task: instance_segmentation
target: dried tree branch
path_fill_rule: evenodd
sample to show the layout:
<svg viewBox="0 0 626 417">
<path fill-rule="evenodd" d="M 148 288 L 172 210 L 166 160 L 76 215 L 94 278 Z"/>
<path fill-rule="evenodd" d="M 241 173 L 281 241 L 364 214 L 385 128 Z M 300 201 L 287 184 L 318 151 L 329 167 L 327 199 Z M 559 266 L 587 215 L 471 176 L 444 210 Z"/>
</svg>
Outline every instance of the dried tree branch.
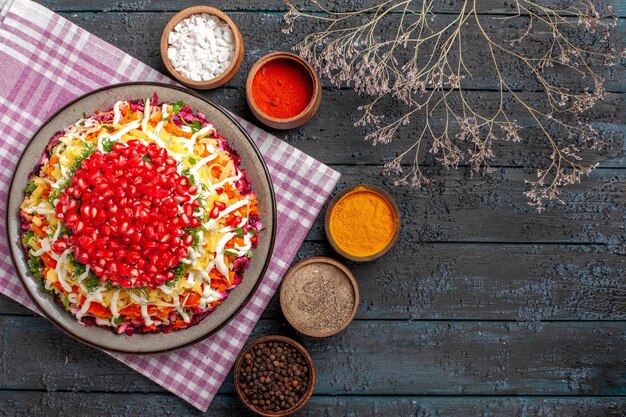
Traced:
<svg viewBox="0 0 626 417">
<path fill-rule="evenodd" d="M 458 12 L 451 16 L 438 16 L 433 10 L 435 0 L 386 0 L 377 5 L 355 12 L 333 12 L 318 4 L 322 14 L 301 12 L 288 2 L 290 9 L 285 16 L 288 26 L 284 31 L 289 33 L 298 19 L 317 20 L 325 29 L 307 35 L 294 48 L 335 85 L 350 85 L 356 92 L 373 97 L 371 102 L 359 108 L 363 115 L 355 124 L 370 128 L 366 138 L 375 145 L 391 142 L 401 128 L 419 117 L 421 122 L 414 144 L 385 165 L 384 174 L 398 176 L 394 184 L 419 187 L 431 181 L 420 169 L 420 153 L 426 150 L 445 167 L 456 167 L 463 162 L 469 164 L 473 172 L 489 170 L 489 161 L 494 157 L 493 144 L 498 141 L 522 142 L 521 126 L 516 120 L 524 114 L 538 128 L 550 151 L 548 162 L 537 168 L 537 179 L 527 181 L 529 203 L 541 211 L 548 200 L 560 200 L 561 186 L 580 182 L 596 165 L 582 163 L 581 146 L 594 149 L 603 145 L 595 128 L 581 117 L 598 103 L 605 95 L 603 70 L 625 56 L 611 41 L 611 32 L 617 21 L 610 6 L 601 14 L 596 0 L 575 1 L 563 8 L 554 8 L 529 0 L 513 0 L 516 14 L 504 17 L 486 17 L 479 14 L 476 0 L 458 1 Z M 489 58 L 483 65 L 489 65 L 497 81 L 499 98 L 495 108 L 489 112 L 473 100 L 465 88 L 473 77 L 469 68 L 476 68 L 475 57 L 465 51 L 469 42 L 478 43 L 466 35 L 469 25 L 474 27 Z M 543 102 L 529 101 L 512 86 L 510 80 L 519 78 L 531 74 L 543 92 Z M 554 80 L 550 68 L 566 71 L 587 87 L 575 92 Z M 490 26 L 493 21 L 513 26 L 522 22 L 520 34 L 507 39 L 498 38 Z M 382 103 L 389 99 L 397 100 L 405 105 L 402 114 L 390 117 L 379 112 Z M 515 62 L 521 66 L 523 74 L 506 74 L 505 62 Z M 543 49 L 538 51 L 524 45 L 535 40 L 542 36 Z M 408 170 L 403 164 L 407 159 L 411 164 Z M 593 42 L 579 41 L 591 37 Z M 509 106 L 512 98 L 516 105 Z"/>
</svg>

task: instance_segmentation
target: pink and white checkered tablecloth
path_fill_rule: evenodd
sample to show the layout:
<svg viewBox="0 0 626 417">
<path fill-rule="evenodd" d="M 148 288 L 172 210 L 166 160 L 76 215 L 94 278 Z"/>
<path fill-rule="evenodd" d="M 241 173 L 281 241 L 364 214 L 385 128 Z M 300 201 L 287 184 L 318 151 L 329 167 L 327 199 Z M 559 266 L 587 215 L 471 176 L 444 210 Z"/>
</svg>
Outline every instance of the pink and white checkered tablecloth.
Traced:
<svg viewBox="0 0 626 417">
<path fill-rule="evenodd" d="M 172 82 L 168 78 L 49 10 L 28 0 L 0 0 L 0 179 L 0 233 L 6 237 L 6 213 L 7 190 L 20 155 L 31 136 L 52 113 L 76 97 L 99 87 L 127 81 L 151 81 Z M 161 385 L 203 411 L 207 409 L 260 316 L 273 295 L 308 231 L 339 178 L 339 174 L 325 165 L 250 124 L 240 120 L 260 149 L 269 168 L 277 197 L 278 219 L 277 239 L 269 268 L 253 298 L 232 322 L 212 337 L 183 350 L 161 355 L 142 356 L 111 354 L 115 358 Z M 34 310 L 33 304 L 22 287 L 11 263 L 6 240 L 0 241 L 0 292 Z"/>
</svg>

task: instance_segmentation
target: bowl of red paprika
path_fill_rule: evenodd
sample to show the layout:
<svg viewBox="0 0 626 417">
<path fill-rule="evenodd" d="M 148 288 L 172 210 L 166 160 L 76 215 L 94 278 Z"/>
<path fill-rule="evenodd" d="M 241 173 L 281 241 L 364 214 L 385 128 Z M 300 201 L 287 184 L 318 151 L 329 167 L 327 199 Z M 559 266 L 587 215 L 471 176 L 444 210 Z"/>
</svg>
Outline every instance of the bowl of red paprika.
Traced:
<svg viewBox="0 0 626 417">
<path fill-rule="evenodd" d="M 278 129 L 289 129 L 301 126 L 310 120 L 317 111 L 321 101 L 321 82 L 318 74 L 308 62 L 297 55 L 287 52 L 276 52 L 264 56 L 255 63 L 249 72 L 246 83 L 246 96 L 249 107 L 256 118 L 266 125 Z"/>
</svg>

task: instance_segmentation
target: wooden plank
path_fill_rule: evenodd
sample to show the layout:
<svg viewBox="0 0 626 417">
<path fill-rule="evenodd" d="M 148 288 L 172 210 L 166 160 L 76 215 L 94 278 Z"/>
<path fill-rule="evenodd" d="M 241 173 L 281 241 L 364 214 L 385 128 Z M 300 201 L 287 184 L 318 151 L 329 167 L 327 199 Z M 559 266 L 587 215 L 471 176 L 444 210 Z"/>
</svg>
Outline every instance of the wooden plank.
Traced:
<svg viewBox="0 0 626 417">
<path fill-rule="evenodd" d="M 544 323 L 541 327 L 532 329 L 515 323 L 491 322 L 466 322 L 356 321 L 343 333 L 330 339 L 316 340 L 299 337 L 281 321 L 262 320 L 256 327 L 252 337 L 278 333 L 294 337 L 302 342 L 314 358 L 318 375 L 316 393 L 326 395 L 522 395 L 626 395 L 626 363 L 624 359 L 626 322 L 604 322 L 584 323 L 574 322 Z M 0 325 L 4 330 L 0 335 L 0 389 L 67 391 L 162 392 L 160 387 L 104 354 L 68 338 L 42 318 L 1 316 Z M 220 392 L 233 393 L 232 377 L 228 377 Z"/>
<path fill-rule="evenodd" d="M 388 188 L 400 204 L 404 218 L 401 238 L 393 251 L 380 261 L 355 268 L 366 289 L 362 313 L 365 318 L 383 318 L 389 315 L 394 318 L 458 318 L 540 320 L 555 318 L 602 319 L 624 319 L 624 236 L 622 232 L 623 214 L 626 210 L 623 189 L 625 171 L 600 170 L 582 184 L 569 188 L 565 197 L 569 204 L 538 214 L 528 207 L 523 196 L 524 176 L 519 170 L 508 169 L 489 179 L 467 178 L 454 171 L 444 173 L 445 181 L 439 186 L 424 192 L 394 188 Z M 348 185 L 364 182 L 387 186 L 385 179 L 379 176 L 377 167 L 339 167 L 344 175 L 336 192 Z M 320 215 L 308 237 L 309 242 L 300 252 L 299 257 L 329 253 L 322 230 L 322 217 Z M 438 291 L 435 302 L 423 304 L 422 289 L 441 278 L 444 291 Z M 535 242 L 597 243 L 601 246 L 539 245 Z M 10 305 L 0 311 L 6 314 L 23 314 Z M 394 296 L 396 280 L 406 291 Z M 444 244 L 444 242 L 471 242 L 484 241 L 485 244 Z M 375 288 L 381 288 L 382 293 L 390 297 L 378 300 Z M 526 242 L 528 245 L 509 244 L 505 242 Z"/>
<path fill-rule="evenodd" d="M 613 253 L 602 246 L 455 244 L 424 244 L 417 247 L 405 240 L 401 240 L 397 249 L 377 262 L 360 265 L 348 263 L 358 279 L 361 293 L 361 304 L 357 317 L 361 319 L 464 320 L 515 320 L 526 323 L 530 327 L 540 326 L 539 321 L 572 319 L 581 320 L 626 320 L 626 262 L 623 255 Z M 296 260 L 319 255 L 334 256 L 325 243 L 307 241 L 300 250 Z M 4 297 L 0 297 L 0 314 L 33 315 L 31 311 Z M 274 297 L 263 318 L 281 318 L 278 296 Z"/>
<path fill-rule="evenodd" d="M 77 13 L 63 12 L 62 15 L 83 28 L 100 37 L 165 74 L 166 72 L 159 53 L 159 41 L 163 28 L 168 20 L 174 15 L 170 12 L 110 13 Z M 247 74 L 251 66 L 262 56 L 272 51 L 289 50 L 301 39 L 298 35 L 281 33 L 285 25 L 282 14 L 268 13 L 253 14 L 236 12 L 229 14 L 241 30 L 246 46 L 246 51 L 241 68 L 228 86 L 243 88 Z M 499 83 L 495 75 L 495 70 L 488 64 L 491 60 L 486 46 L 475 24 L 468 24 L 465 30 L 464 47 L 465 64 L 473 75 L 463 80 L 462 85 L 468 89 L 480 89 L 499 90 Z M 521 91 L 533 91 L 543 89 L 535 80 L 530 70 L 510 56 L 503 56 L 500 62 L 500 69 L 503 74 L 508 74 L 507 81 L 514 89 Z M 603 63 L 599 62 L 593 67 L 602 74 L 606 74 L 606 90 L 610 92 L 626 92 L 626 67 L 618 64 L 607 71 Z M 488 32 L 493 34 L 493 38 L 498 40 L 511 39 L 525 31 L 525 27 L 518 22 L 504 24 L 486 17 L 482 22 Z M 585 81 L 573 76 L 562 68 L 547 69 L 550 80 L 568 88 L 578 90 Z M 529 45 L 522 44 L 516 52 L 530 55 L 537 54 L 538 45 L 547 44 L 547 32 L 542 30 Z M 318 22 L 303 21 L 298 26 L 297 33 L 305 34 L 322 29 Z M 617 39 L 626 31 L 626 21 L 620 21 L 620 25 L 616 34 Z M 452 18 L 446 15 L 441 21 L 442 26 Z M 589 45 L 593 50 L 599 46 Z M 581 42 L 590 42 L 586 37 Z"/>
<path fill-rule="evenodd" d="M 399 204 L 403 220 L 400 240 L 408 251 L 415 243 L 436 241 L 447 242 L 493 242 L 557 243 L 561 242 L 578 243 L 596 243 L 609 245 L 612 250 L 620 253 L 624 251 L 623 215 L 626 210 L 626 197 L 623 190 L 626 185 L 625 171 L 609 169 L 596 170 L 580 184 L 566 186 L 562 197 L 568 204 L 552 207 L 539 215 L 534 208 L 528 206 L 528 200 L 523 194 L 527 187 L 525 181 L 534 177 L 517 168 L 500 168 L 485 177 L 472 176 L 465 170 L 436 171 L 436 182 L 422 191 L 405 187 L 394 187 L 390 178 L 381 176 L 379 166 L 334 166 L 343 174 L 334 193 L 348 186 L 365 183 L 379 186 L 389 191 Z M 308 238 L 312 240 L 324 240 L 322 214 L 313 226 Z"/>
<path fill-rule="evenodd" d="M 37 316 L 32 311 L 6 296 L 0 294 L 0 314 L 5 315 L 14 315 Z"/>
<path fill-rule="evenodd" d="M 386 257 L 377 262 L 354 267 L 364 284 L 364 304 L 361 311 L 365 318 L 409 318 L 444 319 L 457 318 L 539 320 L 558 318 L 599 319 L 624 319 L 624 254 L 623 214 L 626 210 L 624 191 L 626 170 L 598 170 L 591 179 L 567 189 L 567 205 L 538 214 L 528 207 L 523 196 L 524 176 L 519 170 L 504 170 L 488 179 L 468 178 L 454 171 L 444 173 L 445 182 L 425 192 L 388 187 L 388 182 L 378 175 L 378 167 L 339 167 L 344 175 L 336 192 L 349 185 L 363 182 L 386 186 L 399 202 L 403 216 L 403 227 L 398 245 Z M 323 214 L 317 220 L 307 238 L 309 242 L 299 253 L 299 258 L 330 253 L 322 231 Z M 0 314 L 24 314 L 25 310 L 2 302 Z M 430 297 L 423 298 L 422 291 L 435 291 L 429 286 L 437 281 L 441 285 L 432 303 L 427 303 Z M 556 242 L 585 243 L 585 245 L 539 245 L 535 242 Z M 396 295 L 395 282 L 406 291 Z M 378 299 L 376 291 L 379 287 L 386 297 Z M 506 244 L 506 242 L 525 242 L 529 244 Z M 485 244 L 471 244 L 479 240 Z M 587 242 L 601 245 L 587 246 Z"/>
<path fill-rule="evenodd" d="M 391 143 L 374 146 L 364 140 L 367 130 L 353 125 L 363 115 L 356 109 L 369 101 L 350 90 L 324 90 L 322 104 L 316 115 L 305 126 L 287 131 L 274 130 L 261 125 L 247 108 L 244 88 L 227 88 L 205 94 L 210 99 L 275 135 L 290 144 L 330 165 L 376 165 L 385 163 L 413 145 L 416 139 L 415 135 L 423 126 L 423 119 L 419 118 L 400 130 Z M 607 145 L 600 151 L 583 151 L 582 155 L 586 164 L 598 162 L 604 167 L 620 168 L 626 166 L 624 135 L 626 131 L 626 102 L 623 94 L 607 94 L 604 102 L 598 104 L 589 116 L 599 131 L 599 138 Z M 550 153 L 550 146 L 535 122 L 521 113 L 517 119 L 522 129 L 523 142 L 496 141 L 493 146 L 495 157 L 489 162 L 492 167 L 521 167 L 527 170 L 545 162 Z M 495 92 L 469 92 L 468 97 L 482 100 L 481 109 L 487 114 L 493 114 L 499 103 L 499 94 Z M 422 146 L 420 164 L 426 166 L 439 166 L 426 147 Z M 442 128 L 445 115 L 442 111 L 434 111 L 433 116 L 433 129 Z M 517 93 L 529 102 L 540 100 L 540 93 Z M 404 163 L 411 163 L 412 158 L 408 157 Z M 505 96 L 505 100 L 511 100 L 511 94 Z M 559 132 L 553 132 L 559 138 Z"/>
<path fill-rule="evenodd" d="M 401 241 L 397 249 L 377 262 L 360 265 L 347 263 L 357 277 L 361 293 L 361 303 L 357 317 L 363 319 L 458 320 L 517 320 L 531 328 L 541 326 L 540 321 L 573 319 L 578 320 L 626 320 L 626 262 L 621 254 L 612 253 L 602 246 L 538 245 L 426 244 L 414 248 L 409 242 Z M 325 243 L 306 242 L 295 260 L 318 255 L 334 256 Z M 0 314 L 33 316 L 32 312 L 5 297 L 0 297 Z M 274 297 L 263 317 L 281 318 L 278 297 Z"/>
<path fill-rule="evenodd" d="M 261 125 L 250 112 L 246 103 L 244 89 L 228 88 L 206 94 L 207 97 L 306 153 L 330 165 L 378 165 L 389 161 L 414 144 L 416 132 L 423 127 L 424 120 L 419 118 L 401 130 L 391 143 L 374 146 L 364 140 L 367 130 L 353 125 L 362 115 L 356 108 L 368 102 L 367 98 L 358 97 L 355 92 L 344 90 L 326 90 L 323 94 L 322 105 L 314 118 L 302 127 L 286 131 L 274 130 Z M 626 131 L 626 102 L 623 94 L 608 94 L 604 102 L 597 105 L 591 115 L 600 133 L 600 139 L 607 144 L 600 153 L 596 151 L 584 151 L 582 155 L 586 163 L 600 162 L 602 167 L 622 168 L 626 166 L 624 135 Z M 504 141 L 495 142 L 493 148 L 495 156 L 489 163 L 494 167 L 519 167 L 527 170 L 545 162 L 550 153 L 549 145 L 534 121 L 521 114 L 517 119 L 522 129 L 523 143 L 515 143 Z M 488 114 L 497 108 L 500 96 L 494 92 L 473 92 L 468 95 L 474 98 L 479 97 L 483 103 L 480 107 Z M 423 145 L 420 160 L 420 165 L 440 167 Z M 441 128 L 446 117 L 441 110 L 433 114 L 433 128 Z M 539 99 L 539 93 L 518 93 L 527 100 L 532 101 Z M 404 163 L 411 163 L 412 158 L 408 157 Z M 506 100 L 511 99 L 510 95 L 506 95 Z"/>
<path fill-rule="evenodd" d="M 359 282 L 361 302 L 357 318 L 366 319 L 455 320 L 515 320 L 526 323 L 530 328 L 541 326 L 539 320 L 626 320 L 626 262 L 622 255 L 613 253 L 600 246 L 532 245 L 504 245 L 426 244 L 416 247 L 409 242 L 401 241 L 399 247 L 377 262 L 362 264 L 347 263 Z M 303 245 L 296 260 L 319 255 L 334 256 L 325 243 L 308 242 Z M 264 317 L 281 317 L 278 297 L 274 297 Z"/>
<path fill-rule="evenodd" d="M 411 146 L 415 140 L 415 132 L 423 122 L 419 119 L 403 130 L 390 145 L 370 146 L 362 142 L 367 130 L 353 127 L 361 114 L 356 108 L 368 101 L 349 91 L 332 89 L 325 91 L 321 109 L 314 119 L 303 127 L 286 132 L 278 131 L 273 132 L 304 151 L 320 158 L 330 164 L 352 164 L 357 163 L 378 164 L 393 158 L 398 152 Z M 165 70 L 158 53 L 156 40 L 167 18 L 166 14 L 156 13 L 122 14 L 117 13 L 82 13 L 68 16 L 80 25 L 161 71 Z M 227 88 L 223 88 L 206 94 L 211 99 L 249 120 L 254 120 L 246 105 L 244 86 L 245 77 L 249 68 L 258 57 L 272 50 L 288 49 L 293 41 L 280 34 L 280 22 L 272 15 L 262 15 L 258 20 L 251 15 L 243 14 L 237 16 L 247 37 L 248 47 L 242 68 Z M 619 167 L 626 164 L 622 156 L 626 118 L 626 109 L 623 95 L 608 94 L 604 103 L 599 104 L 590 116 L 601 131 L 601 138 L 609 144 L 598 157 L 593 151 L 585 154 L 587 163 L 599 161 L 605 166 Z M 549 152 L 549 147 L 533 119 L 519 113 L 518 121 L 523 128 L 524 143 L 518 144 L 503 141 L 494 144 L 494 152 L 497 157 L 491 162 L 495 166 L 533 166 L 544 159 Z M 481 109 L 487 114 L 494 113 L 498 107 L 500 95 L 496 92 L 469 92 L 469 99 L 481 100 Z M 494 87 L 493 81 L 487 81 L 493 71 L 478 70 L 476 87 Z M 626 77 L 626 73 L 620 73 L 625 67 L 617 65 L 611 78 L 621 84 Z M 524 92 L 519 95 L 529 102 L 536 103 L 541 97 L 540 93 Z M 425 148 L 422 153 L 421 163 L 429 165 L 434 162 Z M 438 112 L 433 115 L 433 120 L 444 121 L 444 113 Z M 121 31 L 113 29 L 124 21 L 125 29 Z M 259 23 L 267 27 L 267 31 L 256 31 Z M 277 33 L 277 37 L 268 37 L 264 35 L 268 31 Z M 520 69 L 509 68 L 515 74 L 520 74 Z M 521 88 L 527 85 L 522 81 L 518 81 Z M 612 88 L 623 91 L 616 83 Z M 511 96 L 507 95 L 504 102 L 510 102 Z M 139 36 L 146 33 L 151 36 Z M 334 121 L 330 126 L 328 120 Z"/>
<path fill-rule="evenodd" d="M 324 92 L 323 103 L 318 113 L 306 126 L 286 132 L 277 130 L 272 132 L 306 152 L 319 157 L 327 164 L 352 164 L 356 163 L 379 164 L 393 158 L 398 152 L 408 148 L 414 143 L 416 129 L 421 128 L 423 122 L 420 117 L 402 130 L 390 145 L 371 146 L 362 141 L 367 131 L 363 128 L 355 128 L 354 123 L 362 116 L 357 107 L 369 101 L 348 90 L 329 89 Z M 66 16 L 76 23 L 160 71 L 166 73 L 158 51 L 158 39 L 162 28 L 169 17 L 167 13 L 145 13 L 133 14 L 111 13 L 79 13 Z M 209 98 L 249 120 L 255 121 L 246 104 L 244 84 L 248 70 L 259 57 L 273 50 L 288 50 L 294 41 L 280 32 L 281 23 L 274 14 L 257 16 L 239 13 L 236 17 L 246 37 L 247 50 L 242 67 L 227 87 L 204 94 Z M 588 152 L 585 159 L 590 163 L 597 161 L 613 167 L 624 166 L 626 162 L 622 157 L 626 117 L 626 105 L 622 95 L 608 94 L 604 103 L 599 104 L 590 116 L 601 131 L 601 138 L 609 144 L 599 157 L 595 152 Z M 549 154 L 549 146 L 533 119 L 521 113 L 516 117 L 523 129 L 524 143 L 498 142 L 494 145 L 495 159 L 491 162 L 495 166 L 534 166 Z M 493 114 L 499 106 L 499 92 L 470 92 L 468 98 L 481 101 L 480 109 L 486 114 Z M 474 71 L 476 78 L 474 88 L 496 88 L 492 77 L 493 71 L 486 70 L 482 67 Z M 623 92 L 622 84 L 626 76 L 626 66 L 615 66 L 607 88 Z M 524 92 L 519 95 L 531 104 L 541 99 L 541 93 Z M 430 165 L 434 162 L 425 147 L 422 152 L 421 163 Z M 445 119 L 443 112 L 439 111 L 432 116 L 437 129 Z M 516 81 L 519 88 L 528 88 L 532 81 L 523 82 L 524 77 L 520 75 Z M 524 74 L 523 70 L 511 64 L 508 69 L 512 74 Z M 123 30 L 114 30 L 121 22 L 125 25 Z M 512 97 L 509 93 L 505 98 L 506 103 L 511 102 Z M 261 31 L 256 30 L 259 24 L 268 29 Z M 264 36 L 268 32 L 278 34 L 275 36 Z M 397 108 L 393 103 L 387 103 L 389 108 Z M 571 77 L 555 76 L 568 81 Z"/>
<path fill-rule="evenodd" d="M 195 6 L 199 3 L 192 0 L 181 0 L 174 3 L 166 0 L 139 1 L 129 2 L 110 2 L 106 3 L 96 0 L 83 0 L 79 2 L 68 0 L 36 0 L 42 4 L 56 11 L 119 11 L 126 12 L 149 11 L 177 11 L 187 7 Z M 213 0 L 210 5 L 226 11 L 245 11 L 254 13 L 260 11 L 266 11 L 285 12 L 287 8 L 283 0 L 251 0 L 235 2 L 224 0 Z M 341 1 L 325 0 L 319 2 L 325 9 L 336 11 L 351 11 L 364 9 L 381 3 L 381 0 L 359 0 Z M 514 2 L 508 2 L 500 0 L 481 0 L 478 4 L 479 13 L 490 14 L 515 14 Z M 460 1 L 456 3 L 448 0 L 436 0 L 433 5 L 433 10 L 443 13 L 453 13 L 459 10 Z M 307 0 L 294 0 L 293 2 L 299 10 L 316 12 L 320 9 Z M 616 14 L 620 16 L 626 16 L 626 5 L 619 2 L 611 2 L 614 6 Z M 563 7 L 563 3 L 557 0 L 541 1 L 542 6 Z M 601 5 L 608 2 L 596 2 Z"/>
<path fill-rule="evenodd" d="M 465 397 L 372 397 L 350 396 L 333 397 L 315 395 L 297 416 L 304 417 L 317 417 L 328 414 L 334 417 L 404 416 L 427 417 L 453 417 L 474 415 L 505 416 L 546 417 L 570 417 L 574 416 L 597 417 L 621 417 L 626 406 L 626 398 L 580 397 L 570 398 L 538 397 L 493 397 L 487 398 Z M 176 416 L 253 416 L 234 395 L 217 395 L 206 414 L 201 412 L 171 395 L 163 394 L 113 394 L 70 392 L 65 393 L 43 392 L 22 392 L 0 391 L 0 409 L 11 410 L 13 417 L 46 417 L 52 415 L 89 415 L 93 416 L 146 415 L 155 417 Z"/>
</svg>

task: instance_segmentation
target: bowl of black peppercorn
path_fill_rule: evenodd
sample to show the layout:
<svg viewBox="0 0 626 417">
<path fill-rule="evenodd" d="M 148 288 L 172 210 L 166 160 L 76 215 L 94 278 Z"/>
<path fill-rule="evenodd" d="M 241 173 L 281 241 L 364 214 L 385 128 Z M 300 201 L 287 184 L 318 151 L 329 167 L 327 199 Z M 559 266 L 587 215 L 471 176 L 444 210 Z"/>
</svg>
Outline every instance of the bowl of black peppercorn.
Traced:
<svg viewBox="0 0 626 417">
<path fill-rule="evenodd" d="M 312 395 L 315 383 L 315 368 L 311 357 L 304 347 L 290 338 L 275 335 L 258 338 L 242 350 L 235 364 L 234 373 L 235 386 L 237 394 L 246 407 L 259 415 L 268 417 L 287 416 L 300 410 L 308 401 Z"/>
</svg>

